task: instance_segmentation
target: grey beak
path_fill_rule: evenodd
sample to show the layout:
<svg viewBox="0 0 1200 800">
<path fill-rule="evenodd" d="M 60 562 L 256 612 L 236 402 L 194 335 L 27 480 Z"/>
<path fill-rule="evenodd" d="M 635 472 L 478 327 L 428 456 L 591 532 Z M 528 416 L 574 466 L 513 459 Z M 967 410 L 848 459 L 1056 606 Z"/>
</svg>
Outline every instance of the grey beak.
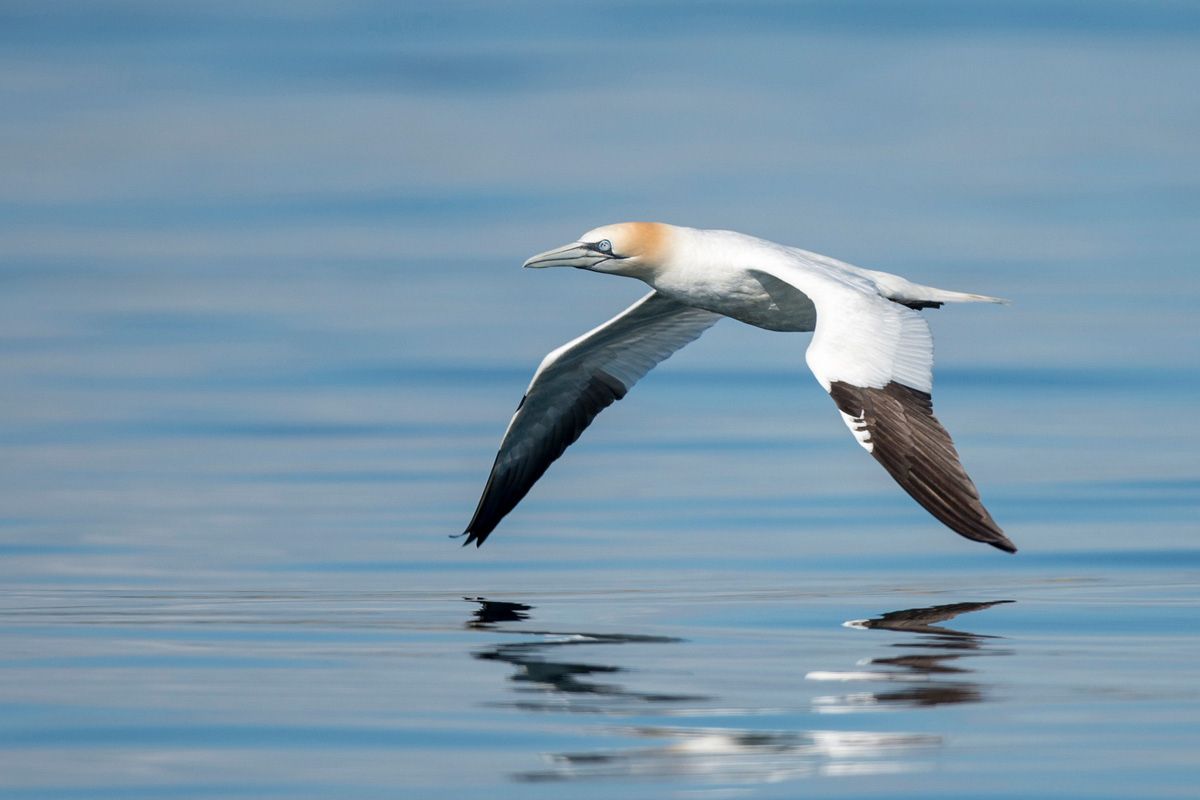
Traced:
<svg viewBox="0 0 1200 800">
<path fill-rule="evenodd" d="M 607 259 L 608 255 L 596 251 L 585 244 L 577 242 L 533 256 L 522 265 L 527 268 L 569 267 L 588 268 Z"/>
</svg>

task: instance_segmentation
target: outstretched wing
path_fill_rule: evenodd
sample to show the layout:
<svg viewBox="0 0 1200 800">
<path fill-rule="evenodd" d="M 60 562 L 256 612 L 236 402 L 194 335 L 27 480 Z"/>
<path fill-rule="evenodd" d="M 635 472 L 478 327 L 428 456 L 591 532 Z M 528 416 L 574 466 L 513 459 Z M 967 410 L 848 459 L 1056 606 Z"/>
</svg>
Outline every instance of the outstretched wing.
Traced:
<svg viewBox="0 0 1200 800">
<path fill-rule="evenodd" d="M 831 394 L 848 427 L 862 447 L 880 462 L 898 484 L 936 518 L 966 538 L 989 544 L 1011 553 L 1017 551 L 981 503 L 977 489 L 964 470 L 948 433 L 932 413 L 931 389 L 932 385 L 933 344 L 927 321 L 915 311 L 880 295 L 870 282 L 798 270 L 772 269 L 774 277 L 791 282 L 811 297 L 817 309 L 816 329 L 805 359 L 824 388 Z"/>
<path fill-rule="evenodd" d="M 606 406 L 622 398 L 633 385 L 659 363 L 696 338 L 722 317 L 718 314 L 684 305 L 653 291 L 624 312 L 581 337 L 551 352 L 541 363 L 506 432 L 477 509 L 465 532 L 469 535 L 463 545 L 475 542 L 479 547 L 503 517 L 513 509 L 548 468 Z"/>
<path fill-rule="evenodd" d="M 963 468 L 949 435 L 933 414 L 931 395 L 893 381 L 881 389 L 833 382 L 830 393 L 854 435 L 906 492 L 935 517 L 964 537 L 989 544 L 1008 552 L 1016 552 L 1016 547 L 1006 537 L 982 504 L 977 490 Z"/>
</svg>

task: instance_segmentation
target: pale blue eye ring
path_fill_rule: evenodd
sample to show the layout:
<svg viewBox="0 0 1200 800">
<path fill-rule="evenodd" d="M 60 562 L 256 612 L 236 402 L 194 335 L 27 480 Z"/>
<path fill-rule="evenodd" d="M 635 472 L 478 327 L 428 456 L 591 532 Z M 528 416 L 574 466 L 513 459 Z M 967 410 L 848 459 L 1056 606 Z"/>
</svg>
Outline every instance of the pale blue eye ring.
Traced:
<svg viewBox="0 0 1200 800">
<path fill-rule="evenodd" d="M 605 239 L 598 242 L 595 246 L 597 250 L 603 253 L 612 253 L 612 246 L 609 240 Z"/>
</svg>

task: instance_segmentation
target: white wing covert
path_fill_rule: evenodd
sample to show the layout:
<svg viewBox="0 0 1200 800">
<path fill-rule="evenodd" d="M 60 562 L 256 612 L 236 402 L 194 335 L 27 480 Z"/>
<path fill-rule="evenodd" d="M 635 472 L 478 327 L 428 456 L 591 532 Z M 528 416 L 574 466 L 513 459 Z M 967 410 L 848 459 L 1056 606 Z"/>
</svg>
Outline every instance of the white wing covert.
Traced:
<svg viewBox="0 0 1200 800">
<path fill-rule="evenodd" d="M 806 361 L 822 386 L 829 392 L 854 437 L 921 506 L 960 535 L 1011 552 L 1017 551 L 983 506 L 977 490 L 963 468 L 950 436 L 933 414 L 931 401 L 933 345 L 927 322 L 919 313 L 874 291 L 864 291 L 865 278 L 825 275 L 819 270 L 773 268 L 769 273 L 792 284 L 812 298 L 818 314 L 813 339 L 806 353 Z"/>
</svg>

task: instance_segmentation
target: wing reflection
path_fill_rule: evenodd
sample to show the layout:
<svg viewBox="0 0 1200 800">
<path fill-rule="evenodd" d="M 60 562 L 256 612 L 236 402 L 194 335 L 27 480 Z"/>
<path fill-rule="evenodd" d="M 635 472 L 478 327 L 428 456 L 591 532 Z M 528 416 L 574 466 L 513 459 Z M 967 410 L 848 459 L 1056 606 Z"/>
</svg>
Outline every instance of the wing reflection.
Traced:
<svg viewBox="0 0 1200 800">
<path fill-rule="evenodd" d="M 513 774 L 512 779 L 523 782 L 677 778 L 716 783 L 754 784 L 810 777 L 900 773 L 930 768 L 929 750 L 942 745 L 941 735 L 882 731 L 773 729 L 765 727 L 716 727 L 719 718 L 790 717 L 802 714 L 918 708 L 979 701 L 985 692 L 961 658 L 1005 654 L 990 644 L 998 638 L 950 629 L 936 624 L 1008 601 L 965 603 L 891 612 L 874 619 L 845 623 L 861 630 L 879 629 L 915 635 L 917 639 L 891 645 L 909 650 L 899 655 L 864 659 L 851 671 L 808 672 L 808 680 L 874 684 L 869 691 L 813 698 L 811 705 L 769 708 L 722 708 L 713 696 L 635 691 L 622 684 L 638 672 L 612 663 L 599 663 L 594 654 L 603 652 L 611 662 L 611 645 L 648 644 L 684 644 L 686 640 L 668 637 L 534 630 L 504 626 L 530 619 L 531 605 L 475 598 L 479 606 L 466 626 L 500 634 L 522 636 L 521 640 L 496 644 L 473 653 L 474 658 L 513 665 L 511 689 L 523 699 L 505 706 L 527 711 L 604 715 L 610 717 L 704 717 L 709 726 L 681 726 L 654 724 L 588 727 L 585 732 L 608 738 L 653 740 L 644 745 L 611 746 L 588 751 L 545 754 L 547 769 Z M 590 657 L 566 658 L 577 653 Z"/>
<path fill-rule="evenodd" d="M 472 653 L 476 659 L 509 663 L 518 669 L 508 679 L 519 685 L 515 691 L 532 696 L 528 699 L 512 704 L 526 710 L 568 711 L 578 713 L 619 713 L 624 703 L 672 703 L 706 700 L 698 695 L 632 692 L 615 683 L 595 681 L 593 676 L 612 676 L 627 672 L 623 667 L 562 659 L 565 648 L 592 645 L 680 643 L 684 640 L 670 637 L 522 630 L 504 630 L 505 633 L 538 636 L 537 640 L 506 643 Z M 491 628 L 498 622 L 526 620 L 532 607 L 524 604 L 476 599 L 480 605 L 468 627 Z"/>
<path fill-rule="evenodd" d="M 463 598 L 469 602 L 476 602 L 480 606 L 475 610 L 473 619 L 466 624 L 470 628 L 489 628 L 494 626 L 498 623 L 520 621 L 527 619 L 532 607 L 526 604 L 502 601 L 491 601 L 484 598 Z"/>
<path fill-rule="evenodd" d="M 814 709 L 823 713 L 842 713 L 905 707 L 925 707 L 981 701 L 984 695 L 980 685 L 967 677 L 975 671 L 956 664 L 949 664 L 966 656 L 1005 655 L 1007 651 L 988 646 L 996 637 L 950 629 L 932 624 L 947 621 L 964 614 L 1013 601 L 1002 601 L 953 604 L 889 612 L 873 619 L 848 621 L 844 626 L 866 630 L 874 629 L 921 634 L 923 639 L 892 645 L 922 651 L 888 658 L 870 658 L 856 665 L 864 668 L 851 671 L 815 671 L 807 674 L 806 679 L 820 681 L 919 684 L 889 691 L 871 691 L 813 698 Z"/>
<path fill-rule="evenodd" d="M 880 629 L 932 634 L 950 637 L 961 637 L 975 640 L 993 638 L 989 636 L 969 633 L 940 627 L 931 624 L 937 622 L 944 622 L 964 614 L 1002 604 L 1016 602 L 1009 600 L 987 602 L 961 603 L 897 611 L 886 613 L 875 619 L 847 621 L 844 626 L 866 629 Z"/>
</svg>

